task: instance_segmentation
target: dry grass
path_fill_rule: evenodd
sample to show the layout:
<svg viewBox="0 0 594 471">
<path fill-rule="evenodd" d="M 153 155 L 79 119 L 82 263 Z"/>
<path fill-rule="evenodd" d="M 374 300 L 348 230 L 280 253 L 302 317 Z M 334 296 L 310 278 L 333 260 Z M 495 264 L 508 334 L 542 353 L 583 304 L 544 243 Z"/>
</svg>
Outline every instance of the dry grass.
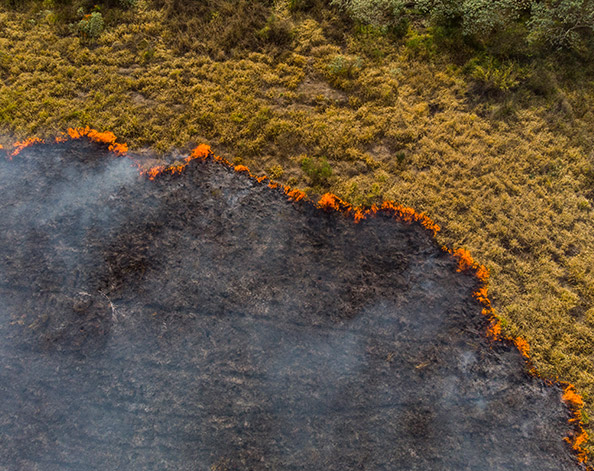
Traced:
<svg viewBox="0 0 594 471">
<path fill-rule="evenodd" d="M 85 45 L 75 36 L 61 36 L 45 17 L 0 10 L 0 130 L 4 145 L 29 135 L 52 136 L 63 129 L 87 125 L 115 133 L 135 150 L 149 147 L 163 153 L 175 147 L 185 151 L 203 141 L 233 162 L 247 164 L 254 173 L 269 172 L 282 181 L 317 195 L 330 190 L 351 203 L 368 204 L 389 198 L 428 213 L 443 229 L 439 240 L 453 247 L 465 247 L 491 270 L 491 296 L 509 334 L 523 336 L 529 341 L 534 361 L 543 374 L 573 382 L 584 397 L 586 414 L 594 412 L 594 214 L 591 203 L 594 156 L 590 130 L 594 124 L 594 82 L 559 84 L 549 97 L 532 96 L 519 102 L 513 97 L 472 103 L 468 98 L 469 85 L 457 69 L 427 59 L 429 52 L 375 38 L 348 36 L 343 42 L 331 41 L 316 19 L 303 13 L 290 19 L 292 40 L 280 54 L 249 53 L 220 60 L 194 53 L 176 54 L 163 14 L 141 1 L 137 10 L 123 16 L 119 25 L 110 24 L 95 45 Z M 330 178 L 317 178 L 302 171 L 303 158 L 326 159 L 333 169 Z M 290 14 L 277 4 L 277 15 Z"/>
</svg>

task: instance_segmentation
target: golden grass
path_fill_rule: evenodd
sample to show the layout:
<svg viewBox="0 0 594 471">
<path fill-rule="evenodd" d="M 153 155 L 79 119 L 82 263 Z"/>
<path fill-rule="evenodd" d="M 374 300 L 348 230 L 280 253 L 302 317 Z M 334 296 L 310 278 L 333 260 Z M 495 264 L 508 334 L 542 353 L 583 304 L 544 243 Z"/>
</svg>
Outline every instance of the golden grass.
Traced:
<svg viewBox="0 0 594 471">
<path fill-rule="evenodd" d="M 586 403 L 582 415 L 592 436 L 587 416 L 594 411 L 594 220 L 588 185 L 594 154 L 589 130 L 594 126 L 594 83 L 583 83 L 581 87 L 560 86 L 555 99 L 534 97 L 521 106 L 510 100 L 474 105 L 467 100 L 469 85 L 455 67 L 445 67 L 418 57 L 405 46 L 395 46 L 378 40 L 372 47 L 365 38 L 348 37 L 343 45 L 329 42 L 316 20 L 307 16 L 294 20 L 294 36 L 302 40 L 279 58 L 252 51 L 243 57 L 221 61 L 194 54 L 174 55 L 161 14 L 141 2 L 137 11 L 119 25 L 107 28 L 95 45 L 87 46 L 74 36 L 58 36 L 53 25 L 36 15 L 34 25 L 28 15 L 0 10 L 0 144 L 7 145 L 30 136 L 51 137 L 69 127 L 87 126 L 110 131 L 128 143 L 132 152 L 149 147 L 163 153 L 175 147 L 186 151 L 203 141 L 236 165 L 247 165 L 254 174 L 267 173 L 314 196 L 330 191 L 354 205 L 393 200 L 426 213 L 443 228 L 437 239 L 446 246 L 467 248 L 491 273 L 490 298 L 502 319 L 504 335 L 521 336 L 529 342 L 531 358 L 544 376 L 573 382 Z M 334 173 L 322 186 L 315 186 L 299 165 L 304 156 L 328 158 Z"/>
</svg>

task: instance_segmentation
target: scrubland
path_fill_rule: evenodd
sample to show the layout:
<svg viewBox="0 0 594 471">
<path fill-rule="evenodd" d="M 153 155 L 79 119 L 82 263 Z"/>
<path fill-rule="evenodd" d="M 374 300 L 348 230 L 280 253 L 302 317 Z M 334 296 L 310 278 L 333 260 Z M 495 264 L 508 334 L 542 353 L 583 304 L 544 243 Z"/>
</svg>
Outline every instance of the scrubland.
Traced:
<svg viewBox="0 0 594 471">
<path fill-rule="evenodd" d="M 543 375 L 572 382 L 585 399 L 585 424 L 594 411 L 594 81 L 588 64 L 558 54 L 521 61 L 469 56 L 432 30 L 409 27 L 398 38 L 354 23 L 332 8 L 310 11 L 291 8 L 291 2 L 279 2 L 245 16 L 249 3 L 239 1 L 234 10 L 213 10 L 176 26 L 176 3 L 154 4 L 141 0 L 132 9 L 103 9 L 105 29 L 94 39 L 69 29 L 54 3 L 18 8 L 0 7 L 0 145 L 31 136 L 50 137 L 69 127 L 86 126 L 113 131 L 132 151 L 160 158 L 173 151 L 183 153 L 203 142 L 234 163 L 247 165 L 254 174 L 265 174 L 308 192 L 313 198 L 329 190 L 350 203 L 367 205 L 389 199 L 425 212 L 443 228 L 437 239 L 448 247 L 464 247 L 491 271 L 490 297 L 509 335 L 520 335 L 529 341 L 533 361 Z"/>
</svg>

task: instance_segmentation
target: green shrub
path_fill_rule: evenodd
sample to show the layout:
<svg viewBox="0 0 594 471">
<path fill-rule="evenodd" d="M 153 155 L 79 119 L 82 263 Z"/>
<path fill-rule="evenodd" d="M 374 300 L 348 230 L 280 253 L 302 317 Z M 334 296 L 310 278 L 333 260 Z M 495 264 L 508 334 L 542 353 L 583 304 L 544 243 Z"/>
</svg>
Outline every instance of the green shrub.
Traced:
<svg viewBox="0 0 594 471">
<path fill-rule="evenodd" d="M 92 13 L 86 14 L 83 17 L 76 26 L 76 29 L 83 39 L 95 39 L 99 37 L 102 32 L 104 28 L 104 22 L 102 14 L 98 11 L 93 11 Z"/>
<path fill-rule="evenodd" d="M 314 7 L 315 3 L 315 0 L 288 0 L 288 7 L 290 11 L 306 11 Z"/>
<path fill-rule="evenodd" d="M 548 45 L 557 48 L 565 48 L 577 50 L 592 46 L 592 39 L 594 32 L 594 0 L 546 0 L 541 2 L 534 2 L 528 24 L 530 31 L 528 38 L 531 43 L 541 45 Z"/>
<path fill-rule="evenodd" d="M 312 185 L 322 185 L 327 183 L 329 178 L 332 176 L 332 168 L 325 157 L 317 158 L 304 157 L 301 161 L 301 167 L 303 171 L 309 178 Z"/>
<path fill-rule="evenodd" d="M 278 164 L 277 164 L 268 168 L 267 174 L 271 179 L 276 180 L 282 177 L 284 173 L 284 169 Z"/>
<path fill-rule="evenodd" d="M 275 14 L 271 14 L 268 18 L 264 27 L 258 32 L 258 36 L 270 43 L 280 46 L 288 45 L 292 41 L 293 35 L 293 26 L 290 20 Z"/>
<path fill-rule="evenodd" d="M 432 57 L 436 51 L 436 47 L 433 35 L 431 29 L 424 33 L 420 33 L 411 28 L 406 37 L 406 46 L 415 56 L 427 58 Z"/>
<path fill-rule="evenodd" d="M 8 70 L 11 64 L 12 60 L 11 56 L 7 53 L 2 51 L 0 51 L 0 70 Z"/>
<path fill-rule="evenodd" d="M 156 7 L 163 9 L 164 17 L 163 21 L 169 31 L 172 46 L 179 52 L 183 53 L 191 51 L 209 55 L 215 58 L 220 59 L 237 51 L 248 50 L 260 50 L 265 42 L 276 34 L 272 30 L 276 26 L 268 24 L 272 14 L 271 2 L 260 0 L 202 0 L 198 1 L 178 0 L 152 0 Z"/>
<path fill-rule="evenodd" d="M 506 92 L 515 88 L 520 84 L 524 75 L 522 70 L 512 62 L 501 62 L 492 57 L 487 57 L 486 59 L 476 58 L 469 61 L 465 68 L 471 77 L 479 85 L 487 92 Z"/>
<path fill-rule="evenodd" d="M 129 9 L 134 7 L 137 5 L 138 1 L 136 0 L 118 0 L 119 5 L 123 8 L 125 9 Z"/>
<path fill-rule="evenodd" d="M 493 43 L 497 49 L 504 42 L 504 53 L 517 52 L 523 53 L 526 45 L 536 45 L 546 49 L 563 48 L 591 52 L 594 48 L 594 0 L 403 0 L 332 0 L 331 3 L 346 11 L 356 22 L 388 29 L 425 19 L 435 26 L 442 26 L 461 34 L 472 41 L 489 46 Z"/>
<path fill-rule="evenodd" d="M 332 58 L 327 67 L 328 72 L 332 79 L 351 79 L 356 77 L 362 66 L 362 60 L 358 56 L 352 57 L 341 55 L 337 55 Z"/>
<path fill-rule="evenodd" d="M 356 21 L 360 23 L 388 29 L 394 27 L 399 27 L 402 19 L 405 13 L 405 6 L 406 4 L 404 0 L 332 0 L 330 5 L 335 5 L 348 12 L 351 17 Z"/>
</svg>

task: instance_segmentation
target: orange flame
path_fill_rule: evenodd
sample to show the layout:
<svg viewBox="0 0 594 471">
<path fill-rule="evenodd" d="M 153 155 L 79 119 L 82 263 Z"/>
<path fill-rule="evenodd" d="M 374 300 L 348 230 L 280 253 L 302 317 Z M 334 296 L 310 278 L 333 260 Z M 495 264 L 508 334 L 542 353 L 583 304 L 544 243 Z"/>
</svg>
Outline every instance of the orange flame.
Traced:
<svg viewBox="0 0 594 471">
<path fill-rule="evenodd" d="M 458 248 L 450 252 L 458 259 L 458 266 L 457 271 L 459 272 L 469 270 L 479 266 L 473 259 L 469 251 L 462 248 Z"/>
<path fill-rule="evenodd" d="M 184 163 L 177 165 L 168 167 L 164 165 L 153 167 L 147 170 L 141 171 L 141 174 L 147 175 L 150 180 L 154 180 L 159 175 L 165 173 L 173 174 L 182 173 L 183 171 L 192 160 L 205 160 L 211 153 L 211 147 L 205 144 L 201 144 L 192 150 L 189 156 L 184 159 Z"/>
<path fill-rule="evenodd" d="M 247 167 L 243 165 L 238 165 L 234 167 L 234 170 L 237 172 L 245 172 L 249 174 L 251 177 L 251 174 L 248 167 Z"/>
<path fill-rule="evenodd" d="M 15 148 L 12 153 L 9 154 L 8 157 L 11 161 L 12 157 L 17 156 L 24 148 L 37 144 L 43 143 L 45 142 L 41 139 L 36 137 L 32 137 L 27 139 L 23 141 L 14 143 L 13 146 Z"/>
<path fill-rule="evenodd" d="M 524 339 L 520 337 L 516 337 L 513 341 L 516 346 L 522 355 L 527 359 L 529 359 L 529 354 L 530 348 L 528 342 Z"/>
<path fill-rule="evenodd" d="M 109 151 L 119 155 L 127 154 L 128 146 L 124 143 L 116 143 L 117 138 L 111 131 L 101 132 L 87 126 L 83 128 L 69 128 L 67 131 L 68 136 L 72 139 L 79 139 L 83 137 L 88 137 L 91 141 L 100 143 L 107 144 Z M 67 137 L 64 135 L 56 137 L 56 142 L 62 142 Z"/>
<path fill-rule="evenodd" d="M 588 433 L 584 430 L 583 423 L 583 416 L 582 412 L 584 405 L 583 399 L 576 391 L 574 385 L 566 383 L 562 399 L 572 411 L 575 416 L 569 420 L 577 426 L 577 430 L 564 440 L 571 445 L 580 462 L 585 463 L 588 461 L 588 455 L 583 446 L 589 439 Z M 591 467 L 587 468 L 591 471 Z"/>
<path fill-rule="evenodd" d="M 329 193 L 325 193 L 320 199 L 317 204 L 318 208 L 328 211 L 340 211 L 341 207 L 345 206 L 343 202 L 336 196 Z"/>
<path fill-rule="evenodd" d="M 205 144 L 200 144 L 192 150 L 190 156 L 186 159 L 188 162 L 195 159 L 199 159 L 203 160 L 206 159 L 211 152 L 211 147 Z"/>
<path fill-rule="evenodd" d="M 118 155 L 122 155 L 126 154 L 128 149 L 127 144 L 123 143 L 117 143 L 115 135 L 110 132 L 100 132 L 87 126 L 84 128 L 69 128 L 66 133 L 62 133 L 54 139 L 56 143 L 63 143 L 70 139 L 79 139 L 82 137 L 87 137 L 92 141 L 108 145 L 108 150 Z M 14 150 L 8 156 L 9 159 L 19 154 L 24 149 L 33 145 L 38 144 L 45 143 L 45 141 L 37 137 L 32 137 L 23 141 L 17 142 L 13 144 Z"/>
<path fill-rule="evenodd" d="M 583 408 L 584 404 L 582 397 L 576 392 L 575 387 L 570 383 L 565 389 L 563 394 L 562 399 L 571 406 L 577 409 Z"/>
<path fill-rule="evenodd" d="M 292 189 L 289 187 L 285 187 L 285 192 L 289 199 L 293 201 L 300 201 L 304 199 L 306 199 L 306 194 L 300 190 L 296 189 Z"/>
<path fill-rule="evenodd" d="M 330 193 L 325 193 L 317 203 L 317 207 L 326 211 L 337 211 L 353 217 L 356 224 L 370 216 L 374 216 L 380 211 L 390 214 L 397 219 L 406 223 L 411 223 L 415 222 L 419 223 L 426 229 L 431 231 L 434 235 L 441 229 L 438 225 L 423 213 L 417 213 L 414 209 L 400 205 L 391 201 L 384 201 L 380 207 L 373 205 L 369 208 L 353 206 L 345 202 L 335 195 Z"/>
<path fill-rule="evenodd" d="M 493 340 L 501 340 L 501 332 L 502 334 L 501 325 L 497 322 L 495 323 L 490 324 L 487 330 L 487 335 Z"/>
</svg>

